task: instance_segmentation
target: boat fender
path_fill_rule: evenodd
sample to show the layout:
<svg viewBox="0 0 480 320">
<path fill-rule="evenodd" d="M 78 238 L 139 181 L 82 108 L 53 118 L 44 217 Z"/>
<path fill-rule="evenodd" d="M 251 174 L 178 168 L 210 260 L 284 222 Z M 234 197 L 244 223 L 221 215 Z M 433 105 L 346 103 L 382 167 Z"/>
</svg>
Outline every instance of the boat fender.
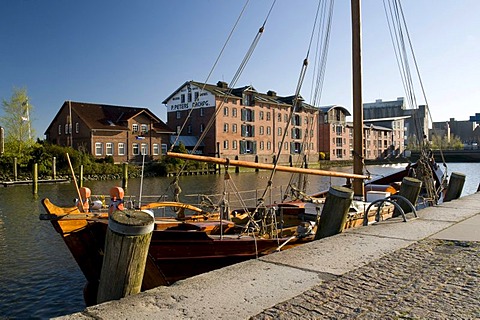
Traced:
<svg viewBox="0 0 480 320">
<path fill-rule="evenodd" d="M 303 223 L 298 226 L 297 227 L 297 237 L 299 238 L 303 238 L 305 237 L 313 234 L 313 227 L 312 223 L 308 222 L 301 222 Z"/>
<path fill-rule="evenodd" d="M 117 210 L 124 210 L 124 202 L 123 200 L 124 196 L 124 192 L 123 188 L 119 187 L 114 187 L 110 189 L 110 194 L 111 200 L 109 208 L 109 213 L 112 213 Z"/>
<path fill-rule="evenodd" d="M 101 200 L 96 200 L 92 202 L 90 209 L 93 210 L 100 210 L 102 208 L 103 204 Z"/>
</svg>

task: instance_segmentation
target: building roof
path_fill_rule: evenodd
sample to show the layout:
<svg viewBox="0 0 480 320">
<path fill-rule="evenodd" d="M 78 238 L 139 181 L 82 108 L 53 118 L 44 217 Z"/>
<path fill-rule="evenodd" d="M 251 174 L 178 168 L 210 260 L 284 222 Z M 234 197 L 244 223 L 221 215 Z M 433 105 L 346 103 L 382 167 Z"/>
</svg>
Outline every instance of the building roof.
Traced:
<svg viewBox="0 0 480 320">
<path fill-rule="evenodd" d="M 326 113 L 330 111 L 332 109 L 336 109 L 334 108 L 341 109 L 346 115 L 347 116 L 351 116 L 350 112 L 344 107 L 340 105 L 331 105 L 327 106 L 322 106 L 318 108 L 321 112 Z"/>
<path fill-rule="evenodd" d="M 170 144 L 172 144 L 172 146 L 175 142 L 175 146 L 178 146 L 180 142 L 186 147 L 194 147 L 198 142 L 198 137 L 194 136 L 189 136 L 181 135 L 183 136 L 178 136 L 178 140 L 176 142 L 177 136 L 170 136 Z M 204 142 L 201 142 L 199 146 L 202 147 L 204 147 L 205 146 Z"/>
<path fill-rule="evenodd" d="M 63 108 L 71 108 L 71 112 L 76 114 L 80 118 L 81 118 L 90 129 L 111 131 L 116 130 L 120 131 L 129 130 L 128 125 L 128 120 L 142 113 L 146 114 L 152 121 L 154 129 L 158 132 L 172 133 L 175 131 L 171 129 L 154 114 L 149 109 L 141 107 L 134 107 L 120 106 L 70 101 L 65 101 L 47 129 L 46 132 L 48 132 Z"/>
<path fill-rule="evenodd" d="M 292 104 L 294 96 L 287 96 L 285 97 L 277 96 L 275 92 L 270 90 L 269 92 L 265 93 L 257 92 L 255 88 L 251 85 L 234 88 L 230 88 L 226 82 L 219 81 L 217 84 L 207 84 L 194 81 L 187 81 L 166 98 L 162 103 L 167 104 L 169 100 L 183 88 L 188 85 L 194 85 L 217 96 L 223 96 L 226 98 L 239 99 L 243 99 L 243 93 L 246 92 L 253 94 L 255 102 L 266 103 L 284 106 L 287 106 Z M 302 97 L 299 97 L 302 107 L 307 108 L 314 108 L 314 107 L 304 102 Z"/>
</svg>

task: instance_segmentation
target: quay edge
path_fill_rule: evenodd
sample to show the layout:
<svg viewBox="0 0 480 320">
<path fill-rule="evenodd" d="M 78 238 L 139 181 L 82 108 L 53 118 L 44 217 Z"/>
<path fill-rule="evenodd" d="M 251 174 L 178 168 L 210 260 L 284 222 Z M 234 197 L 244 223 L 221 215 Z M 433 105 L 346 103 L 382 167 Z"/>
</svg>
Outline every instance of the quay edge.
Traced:
<svg viewBox="0 0 480 320">
<path fill-rule="evenodd" d="M 96 319 L 101 318 L 134 319 L 204 319 L 208 318 L 225 319 L 272 319 L 280 315 L 288 317 L 318 317 L 351 312 L 350 316 L 361 313 L 378 318 L 406 313 L 419 316 L 447 316 L 480 317 L 479 273 L 475 273 L 468 283 L 461 284 L 468 304 L 448 311 L 431 311 L 430 305 L 449 305 L 448 297 L 440 294 L 430 296 L 433 301 L 417 296 L 412 292 L 405 296 L 395 295 L 397 310 L 382 308 L 381 304 L 372 306 L 373 310 L 367 310 L 362 307 L 368 304 L 368 292 L 378 287 L 378 283 L 368 284 L 363 283 L 362 299 L 347 299 L 351 305 L 341 305 L 337 311 L 322 309 L 321 298 L 316 305 L 311 297 L 322 295 L 322 290 L 339 290 L 345 294 L 345 289 L 352 285 L 352 275 L 378 272 L 378 264 L 389 261 L 420 270 L 404 270 L 404 274 L 387 277 L 384 291 L 409 290 L 408 279 L 416 279 L 418 286 L 437 287 L 443 283 L 429 283 L 429 281 L 438 281 L 438 277 L 430 277 L 433 271 L 436 275 L 442 263 L 454 263 L 448 259 L 458 259 L 459 255 L 452 255 L 449 250 L 462 253 L 462 257 L 468 257 L 479 260 L 480 244 L 480 192 L 450 202 L 420 210 L 417 220 L 410 214 L 406 223 L 398 217 L 370 226 L 347 230 L 343 233 L 316 241 L 255 260 L 251 260 L 180 281 L 169 287 L 159 287 L 136 295 L 90 307 L 81 312 L 56 318 L 61 319 Z M 439 256 L 435 263 L 423 264 L 415 259 L 425 252 Z M 463 268 L 450 268 L 456 277 L 465 275 L 472 277 L 472 272 L 461 271 L 468 263 L 454 262 Z M 392 292 L 377 292 L 373 299 L 378 301 L 380 295 L 388 296 Z M 435 241 L 444 241 L 446 245 L 437 250 Z M 432 312 L 451 312 L 450 315 L 430 313 Z M 298 303 L 305 303 L 304 307 L 299 308 Z M 391 265 L 393 271 L 399 269 Z M 423 294 L 420 289 L 418 295 Z"/>
</svg>

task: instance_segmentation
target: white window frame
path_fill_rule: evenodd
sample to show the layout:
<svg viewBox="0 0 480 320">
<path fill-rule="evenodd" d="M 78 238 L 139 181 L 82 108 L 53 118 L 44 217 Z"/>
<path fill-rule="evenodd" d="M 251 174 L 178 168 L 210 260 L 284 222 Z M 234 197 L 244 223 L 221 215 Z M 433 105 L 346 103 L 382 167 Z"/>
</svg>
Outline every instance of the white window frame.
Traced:
<svg viewBox="0 0 480 320">
<path fill-rule="evenodd" d="M 118 151 L 118 155 L 122 155 L 121 156 L 125 155 L 125 143 L 118 143 L 117 147 Z"/>
<path fill-rule="evenodd" d="M 133 125 L 132 123 L 132 132 L 137 132 L 139 131 L 139 127 L 138 124 L 134 123 Z"/>
<path fill-rule="evenodd" d="M 139 155 L 140 153 L 139 154 L 140 149 L 139 148 L 139 144 L 137 143 L 133 143 L 132 146 L 132 154 L 135 155 Z"/>
<path fill-rule="evenodd" d="M 160 149 L 159 144 L 155 143 L 153 145 L 153 155 L 159 155 Z"/>
<path fill-rule="evenodd" d="M 96 142 L 95 145 L 95 155 L 98 156 L 102 156 L 103 154 L 103 143 L 99 142 Z"/>
<path fill-rule="evenodd" d="M 111 156 L 113 155 L 113 151 L 114 145 L 112 142 L 108 142 L 106 143 L 105 144 L 105 153 L 107 156 Z"/>
</svg>

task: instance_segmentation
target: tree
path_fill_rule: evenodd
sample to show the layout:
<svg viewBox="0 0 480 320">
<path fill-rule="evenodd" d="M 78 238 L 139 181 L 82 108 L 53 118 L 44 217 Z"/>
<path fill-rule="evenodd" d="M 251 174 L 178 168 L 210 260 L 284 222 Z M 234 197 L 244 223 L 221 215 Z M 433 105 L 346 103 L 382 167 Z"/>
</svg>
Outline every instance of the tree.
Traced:
<svg viewBox="0 0 480 320">
<path fill-rule="evenodd" d="M 35 143 L 34 137 L 34 133 L 32 129 L 30 117 L 33 108 L 29 101 L 26 88 L 18 89 L 14 88 L 10 101 L 3 99 L 2 103 L 2 107 L 4 115 L 0 117 L 0 125 L 4 126 L 5 134 L 5 151 L 9 150 L 11 152 L 15 154 L 20 155 Z"/>
</svg>

